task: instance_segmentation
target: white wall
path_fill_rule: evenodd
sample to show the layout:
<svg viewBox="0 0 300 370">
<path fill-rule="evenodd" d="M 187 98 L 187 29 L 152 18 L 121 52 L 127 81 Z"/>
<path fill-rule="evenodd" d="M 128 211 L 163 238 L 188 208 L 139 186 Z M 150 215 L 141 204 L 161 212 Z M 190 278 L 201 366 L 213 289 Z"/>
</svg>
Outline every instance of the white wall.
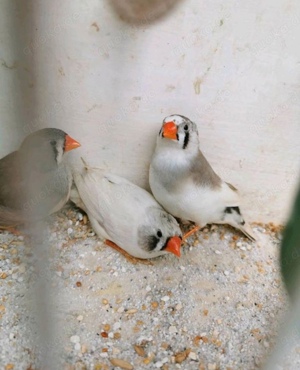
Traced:
<svg viewBox="0 0 300 370">
<path fill-rule="evenodd" d="M 156 136 L 164 117 L 175 112 L 188 116 L 198 124 L 202 149 L 217 172 L 240 189 L 245 198 L 245 209 L 251 220 L 284 221 L 294 192 L 300 168 L 300 43 L 300 2 L 296 0 L 207 1 L 189 0 L 180 2 L 171 14 L 158 22 L 150 23 L 144 19 L 141 26 L 120 21 L 106 1 L 98 0 L 64 2 L 53 0 L 48 2 L 37 0 L 20 8 L 11 5 L 11 0 L 2 0 L 0 4 L 0 78 L 1 156 L 14 149 L 21 138 L 31 130 L 47 126 L 61 127 L 82 143 L 82 148 L 72 153 L 74 157 L 82 155 L 95 165 L 104 166 L 142 185 L 147 187 L 147 171 Z M 21 127 L 16 137 L 12 134 L 18 123 Z M 21 38 L 16 42 L 16 28 L 21 31 Z"/>
</svg>

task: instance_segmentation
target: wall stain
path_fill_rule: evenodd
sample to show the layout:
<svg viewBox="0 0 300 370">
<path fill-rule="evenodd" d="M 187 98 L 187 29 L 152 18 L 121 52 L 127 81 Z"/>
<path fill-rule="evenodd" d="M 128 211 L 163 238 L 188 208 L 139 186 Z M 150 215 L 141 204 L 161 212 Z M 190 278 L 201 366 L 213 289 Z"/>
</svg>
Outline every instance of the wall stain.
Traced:
<svg viewBox="0 0 300 370">
<path fill-rule="evenodd" d="M 186 54 L 182 54 L 179 59 L 178 64 L 179 68 L 182 68 L 184 66 L 185 58 Z"/>
<path fill-rule="evenodd" d="M 6 61 L 5 60 L 1 58 L 0 61 L 1 61 L 1 65 L 5 68 L 9 69 L 13 70 L 11 69 L 15 69 L 17 68 L 17 64 L 15 61 L 12 65 L 8 65 Z"/>
<path fill-rule="evenodd" d="M 87 110 L 87 113 L 91 112 L 92 110 L 98 107 L 99 109 L 101 106 L 102 105 L 94 104 L 92 107 Z"/>
<path fill-rule="evenodd" d="M 201 87 L 202 79 L 198 77 L 197 77 L 193 84 L 195 93 L 197 95 L 199 95 L 201 91 Z"/>
<path fill-rule="evenodd" d="M 60 67 L 58 70 L 61 76 L 65 76 L 65 73 L 63 67 Z"/>
<path fill-rule="evenodd" d="M 90 25 L 95 28 L 96 32 L 99 32 L 100 29 L 97 23 L 95 22 L 94 22 Z"/>
<path fill-rule="evenodd" d="M 166 91 L 169 92 L 170 92 L 176 89 L 176 86 L 172 85 L 167 85 L 166 87 Z"/>
<path fill-rule="evenodd" d="M 198 77 L 196 77 L 196 79 L 193 84 L 194 88 L 195 94 L 199 95 L 201 92 L 201 85 L 211 68 L 213 66 L 209 66 L 203 75 L 202 78 Z"/>
</svg>

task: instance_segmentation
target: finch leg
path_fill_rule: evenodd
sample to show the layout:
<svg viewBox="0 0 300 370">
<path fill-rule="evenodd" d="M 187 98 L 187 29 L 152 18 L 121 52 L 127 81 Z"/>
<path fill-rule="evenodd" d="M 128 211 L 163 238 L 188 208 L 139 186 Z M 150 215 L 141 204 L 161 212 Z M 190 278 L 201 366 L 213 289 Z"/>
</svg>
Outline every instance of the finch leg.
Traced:
<svg viewBox="0 0 300 370">
<path fill-rule="evenodd" d="M 124 256 L 127 260 L 128 261 L 134 264 L 141 263 L 147 265 L 153 265 L 153 263 L 151 261 L 137 258 L 134 257 L 129 254 L 117 245 L 111 241 L 106 239 L 105 242 L 105 244 L 111 247 L 116 250 Z"/>
<path fill-rule="evenodd" d="M 9 232 L 17 236 L 20 236 L 21 234 L 22 233 L 13 226 L 0 226 L 0 230 L 4 230 Z"/>
<path fill-rule="evenodd" d="M 189 237 L 195 233 L 200 229 L 200 226 L 195 226 L 194 228 L 189 231 L 185 234 L 184 233 L 183 240 L 184 241 Z"/>
</svg>

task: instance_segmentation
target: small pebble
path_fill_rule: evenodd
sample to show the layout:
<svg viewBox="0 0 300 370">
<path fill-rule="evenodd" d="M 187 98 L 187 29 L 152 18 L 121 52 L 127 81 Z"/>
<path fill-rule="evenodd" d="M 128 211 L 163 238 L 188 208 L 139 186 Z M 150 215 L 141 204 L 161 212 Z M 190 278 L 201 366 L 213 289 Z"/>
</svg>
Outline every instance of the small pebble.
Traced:
<svg viewBox="0 0 300 370">
<path fill-rule="evenodd" d="M 80 341 L 80 337 L 78 335 L 74 335 L 70 337 L 70 341 L 73 343 L 79 343 Z"/>
<path fill-rule="evenodd" d="M 196 353 L 192 352 L 190 352 L 188 356 L 191 360 L 196 361 L 197 360 L 197 356 Z"/>
<path fill-rule="evenodd" d="M 26 266 L 23 264 L 22 263 L 19 267 L 19 272 L 21 273 L 25 273 L 26 269 Z"/>
<path fill-rule="evenodd" d="M 177 330 L 176 326 L 170 326 L 169 328 L 169 332 L 170 334 L 174 334 L 177 333 Z"/>
<path fill-rule="evenodd" d="M 213 364 L 209 363 L 208 366 L 208 370 L 216 370 L 217 369 L 217 365 L 215 363 Z"/>
<path fill-rule="evenodd" d="M 117 322 L 113 324 L 113 330 L 116 331 L 121 327 L 121 323 L 119 322 Z"/>
<path fill-rule="evenodd" d="M 121 352 L 118 348 L 114 347 L 112 347 L 112 353 L 115 355 L 119 354 Z"/>
<path fill-rule="evenodd" d="M 82 213 L 79 212 L 76 214 L 76 218 L 80 221 L 84 220 L 83 219 L 83 217 Z"/>
</svg>

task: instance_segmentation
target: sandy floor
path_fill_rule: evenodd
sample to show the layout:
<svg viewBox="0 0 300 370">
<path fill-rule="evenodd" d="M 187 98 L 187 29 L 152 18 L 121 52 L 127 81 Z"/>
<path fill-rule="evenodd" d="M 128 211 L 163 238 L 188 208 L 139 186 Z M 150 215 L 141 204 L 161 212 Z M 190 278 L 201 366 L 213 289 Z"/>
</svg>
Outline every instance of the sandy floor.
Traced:
<svg viewBox="0 0 300 370">
<path fill-rule="evenodd" d="M 287 302 L 280 278 L 278 266 L 279 235 L 269 227 L 255 226 L 254 231 L 259 243 L 252 243 L 230 228 L 213 226 L 191 237 L 183 248 L 180 260 L 172 255 L 152 260 L 153 265 L 131 264 L 121 255 L 103 244 L 93 233 L 84 216 L 75 210 L 66 208 L 59 214 L 51 217 L 47 225 L 44 238 L 50 242 L 48 253 L 51 268 L 48 272 L 36 264 L 37 256 L 29 247 L 25 247 L 24 238 L 4 232 L 0 236 L 0 369 L 39 369 L 42 356 L 46 356 L 54 369 L 157 369 L 201 369 L 205 370 L 224 369 L 259 369 L 275 343 L 278 327 L 287 306 Z M 281 369 L 295 370 L 300 368 L 299 346 L 295 346 L 290 360 Z M 37 325 L 38 319 L 47 328 L 46 351 L 43 355 L 37 346 L 43 339 Z M 46 282 L 44 290 L 39 285 L 40 281 Z M 35 308 L 44 299 L 42 308 Z"/>
</svg>

